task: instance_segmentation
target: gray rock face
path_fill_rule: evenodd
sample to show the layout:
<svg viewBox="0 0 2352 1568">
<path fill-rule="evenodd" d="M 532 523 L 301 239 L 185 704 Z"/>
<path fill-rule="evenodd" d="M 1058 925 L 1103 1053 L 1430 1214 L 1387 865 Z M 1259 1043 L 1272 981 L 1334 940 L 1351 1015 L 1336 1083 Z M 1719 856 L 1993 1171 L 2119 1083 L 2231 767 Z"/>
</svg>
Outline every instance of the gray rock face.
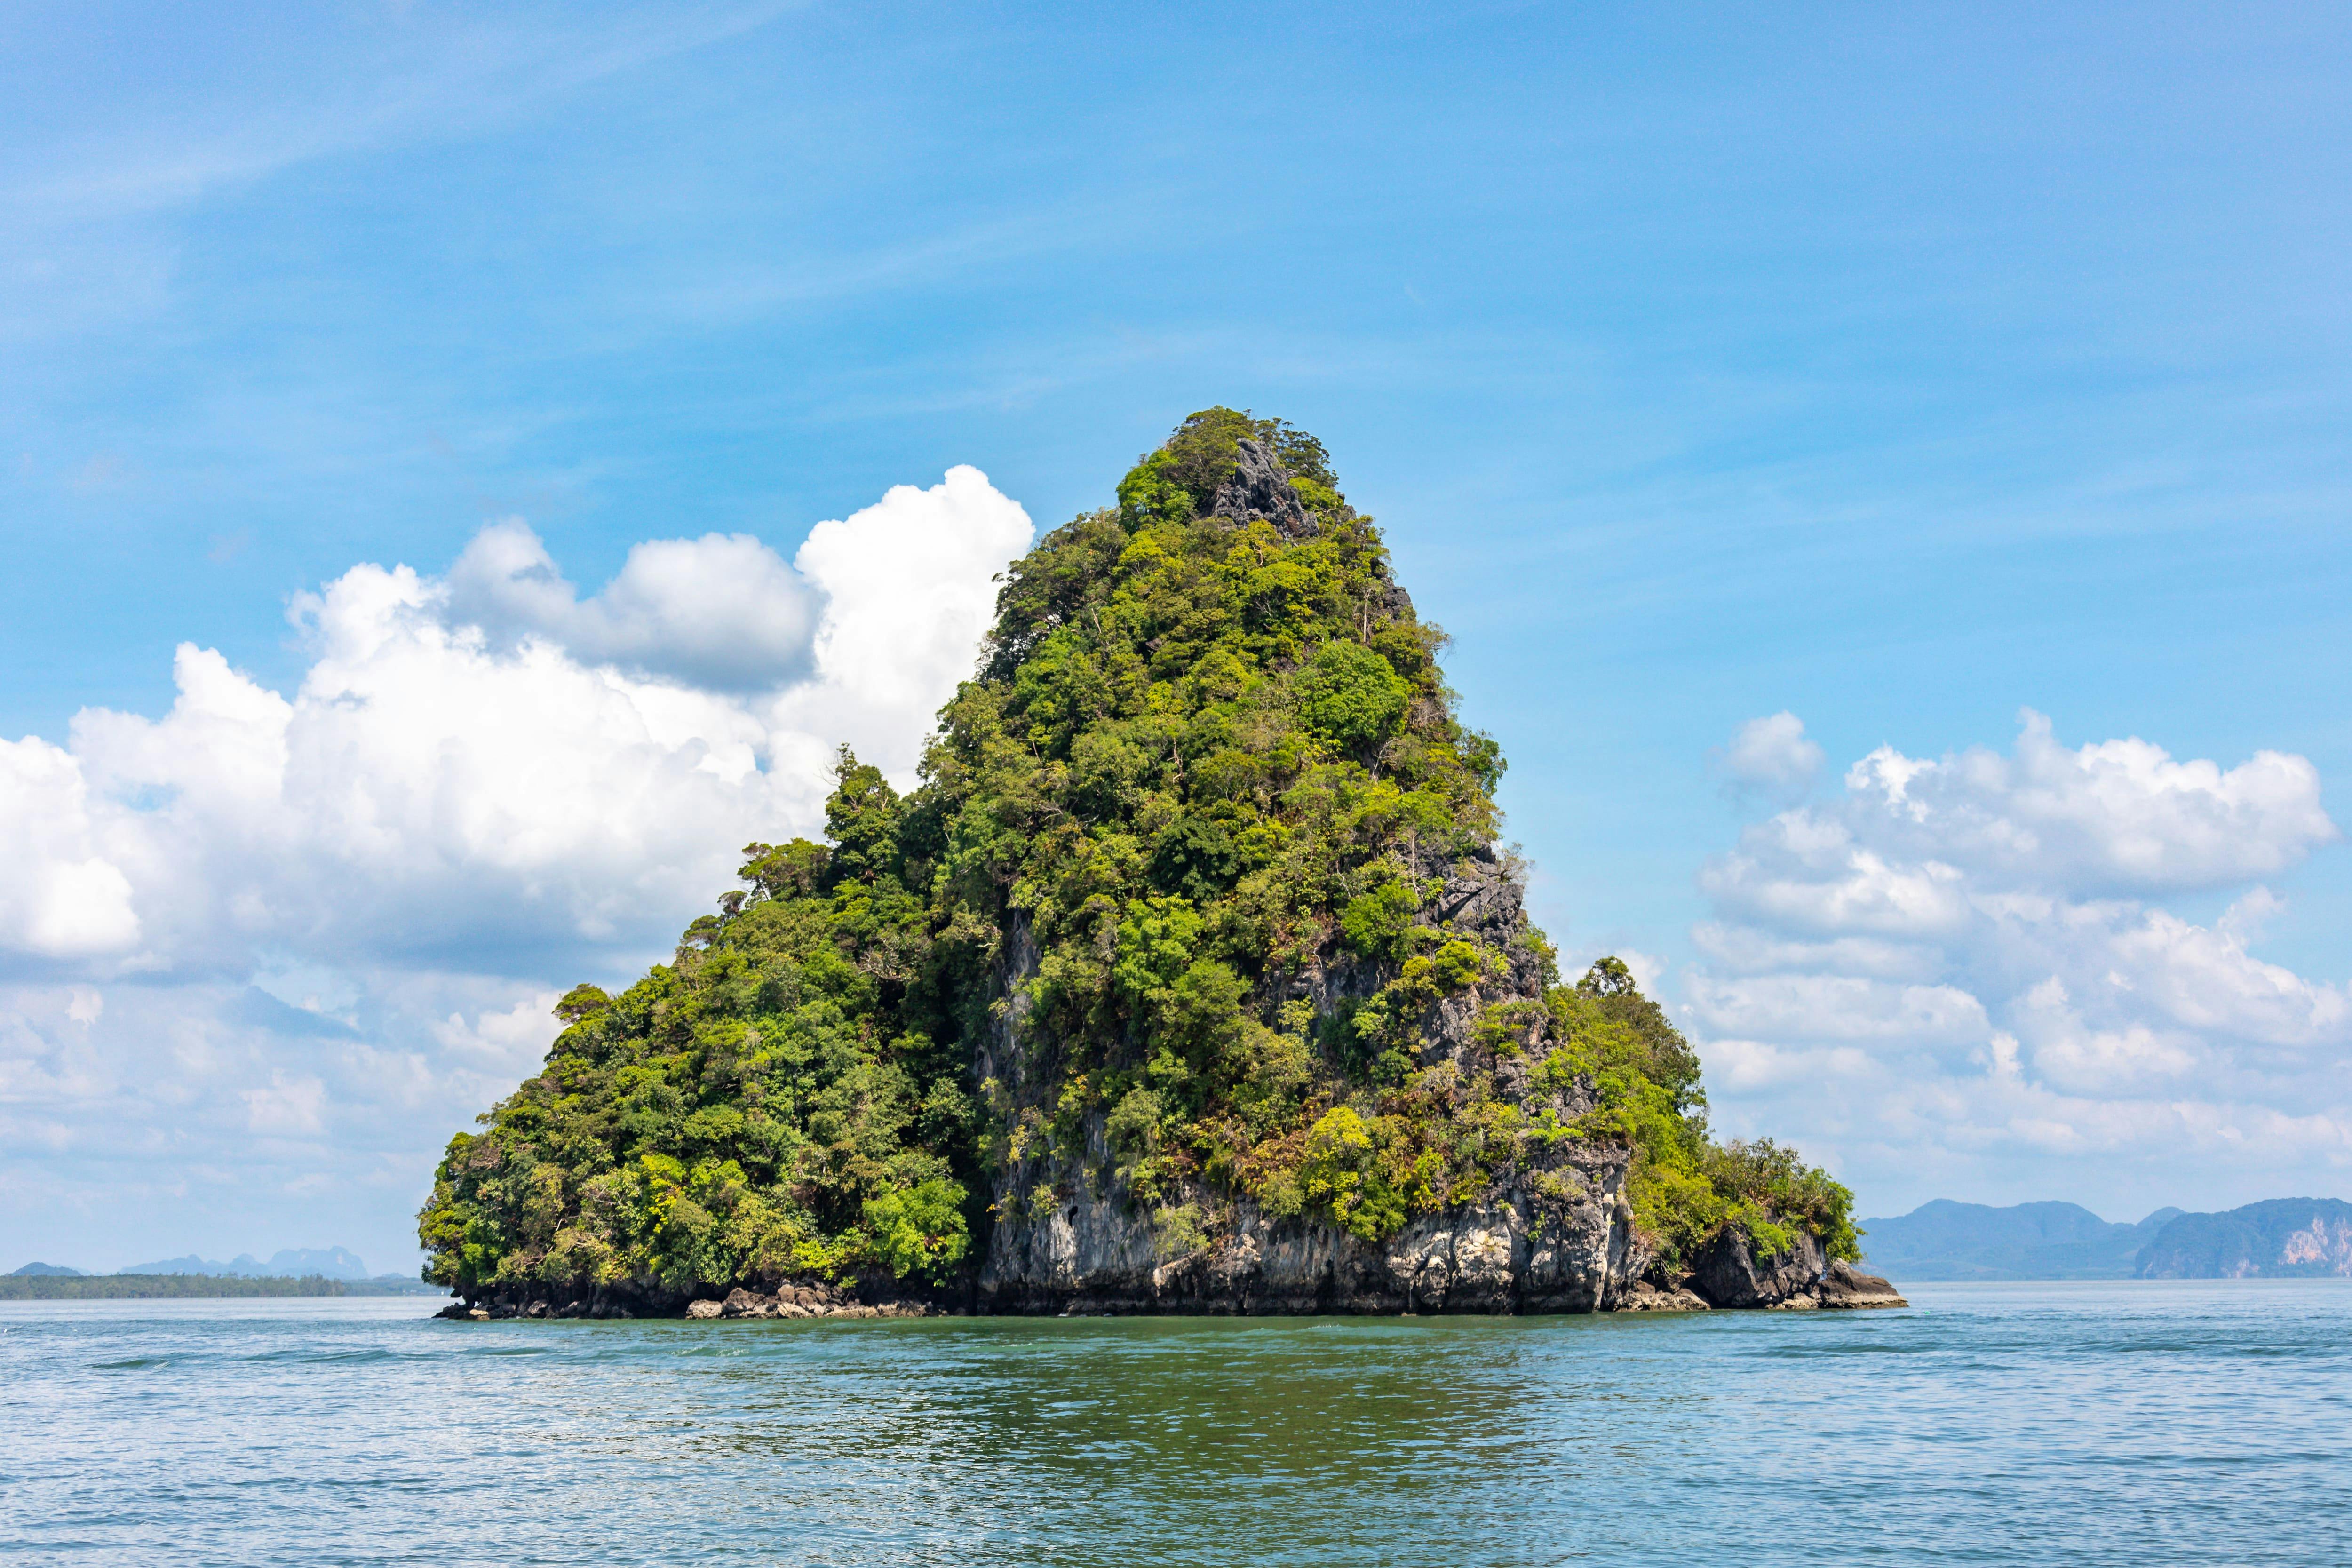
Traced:
<svg viewBox="0 0 2352 1568">
<path fill-rule="evenodd" d="M 1818 1289 L 1819 1305 L 1827 1309 L 1866 1309 L 1907 1307 L 1908 1303 L 1885 1278 L 1864 1272 L 1843 1259 L 1831 1262 Z"/>
<path fill-rule="evenodd" d="M 1797 1303 L 1818 1304 L 1817 1290 L 1828 1268 L 1820 1243 L 1812 1236 L 1800 1232 L 1790 1250 L 1759 1259 L 1754 1256 L 1746 1234 L 1733 1227 L 1726 1229 L 1703 1249 L 1696 1260 L 1688 1287 L 1717 1308 L 1759 1308 Z"/>
<path fill-rule="evenodd" d="M 1248 1202 L 1238 1204 L 1207 1245 L 1181 1258 L 1161 1258 L 1150 1219 L 1107 1197 L 1066 1205 L 1043 1219 L 997 1226 L 978 1289 L 982 1310 L 1031 1312 L 1314 1313 L 1585 1312 L 1612 1308 L 1626 1298 L 1649 1258 L 1633 1237 L 1622 1204 L 1624 1162 L 1620 1155 L 1596 1163 L 1582 1191 L 1569 1198 L 1528 1188 L 1506 1189 L 1487 1202 L 1421 1215 L 1386 1241 L 1371 1242 L 1330 1226 L 1270 1220 Z"/>
<path fill-rule="evenodd" d="M 1315 534 L 1318 526 L 1290 485 L 1288 476 L 1267 448 L 1255 440 L 1240 441 L 1237 471 L 1218 489 L 1210 515 L 1237 521 L 1265 520 L 1293 538 Z"/>
<path fill-rule="evenodd" d="M 1622 1311 L 1703 1311 L 1710 1310 L 1708 1302 L 1685 1287 L 1660 1288 L 1645 1280 L 1636 1282 L 1625 1296 L 1613 1304 L 1612 1310 Z"/>
<path fill-rule="evenodd" d="M 1652 1257 L 1634 1235 L 1624 1194 L 1629 1153 L 1622 1145 L 1564 1140 L 1549 1147 L 1533 1142 L 1476 1202 L 1416 1217 L 1387 1240 L 1370 1242 L 1328 1225 L 1266 1215 L 1254 1203 L 1200 1186 L 1162 1198 L 1197 1216 L 1197 1228 L 1166 1235 L 1120 1185 L 1100 1110 L 1090 1119 L 1082 1159 L 1036 1147 L 1000 1173 L 992 1194 L 997 1216 L 977 1285 L 981 1310 L 1038 1312 L 1356 1313 L 1595 1311 L 1628 1300 Z M 1515 1052 L 1478 1042 L 1475 1026 L 1490 1004 L 1541 999 L 1545 960 L 1530 942 L 1517 867 L 1486 847 L 1458 858 L 1430 855 L 1415 867 L 1424 923 L 1507 956 L 1507 970 L 1433 1004 L 1420 1022 L 1418 1062 L 1433 1084 L 1465 1084 L 1483 1073 L 1529 1118 L 1571 1121 L 1593 1105 L 1590 1089 L 1536 1087 L 1536 1019 Z M 1024 924 L 1017 921 L 1005 943 L 1004 1004 L 975 1064 L 977 1077 L 1040 1109 L 1054 1088 L 1055 1042 L 1034 1037 L 1024 997 L 1039 957 Z M 1307 1000 L 1320 1015 L 1370 995 L 1394 973 L 1334 944 L 1275 992 L 1272 1001 Z"/>
</svg>

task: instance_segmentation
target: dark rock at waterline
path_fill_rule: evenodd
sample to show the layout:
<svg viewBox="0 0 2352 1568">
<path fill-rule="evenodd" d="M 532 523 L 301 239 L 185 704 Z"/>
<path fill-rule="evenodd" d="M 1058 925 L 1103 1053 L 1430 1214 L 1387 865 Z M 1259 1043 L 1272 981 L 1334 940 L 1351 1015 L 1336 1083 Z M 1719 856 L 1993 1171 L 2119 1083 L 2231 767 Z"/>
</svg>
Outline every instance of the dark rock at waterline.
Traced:
<svg viewBox="0 0 2352 1568">
<path fill-rule="evenodd" d="M 1711 1310 L 1708 1302 L 1683 1285 L 1662 1286 L 1646 1279 L 1635 1280 L 1612 1310 L 1623 1312 L 1688 1311 L 1704 1311 Z"/>
<path fill-rule="evenodd" d="M 1812 1294 L 1825 1274 L 1826 1261 L 1818 1239 L 1809 1234 L 1798 1232 L 1789 1251 L 1758 1258 L 1748 1237 L 1737 1226 L 1728 1226 L 1698 1252 L 1688 1283 L 1690 1288 L 1717 1309 L 1772 1307 Z"/>
<path fill-rule="evenodd" d="M 1847 1309 L 1898 1308 L 1909 1304 L 1885 1278 L 1863 1271 L 1843 1259 L 1831 1262 L 1818 1289 L 1819 1304 L 1824 1308 Z"/>
<path fill-rule="evenodd" d="M 1865 1272 L 1844 1260 L 1827 1260 L 1816 1237 L 1800 1231 L 1789 1250 L 1759 1258 L 1747 1234 L 1730 1226 L 1703 1249 L 1686 1286 L 1715 1307 L 1787 1310 L 1904 1307 L 1909 1304 L 1885 1278 Z"/>
<path fill-rule="evenodd" d="M 947 1312 L 1023 1315 L 1514 1314 L 1907 1306 L 1888 1280 L 1825 1257 L 1816 1237 L 1801 1233 L 1789 1251 L 1760 1259 L 1736 1229 L 1708 1245 L 1687 1277 L 1662 1271 L 1634 1230 L 1624 1197 L 1625 1155 L 1587 1150 L 1588 1165 L 1567 1164 L 1545 1189 L 1508 1186 L 1487 1202 L 1421 1216 L 1387 1241 L 1371 1242 L 1329 1227 L 1269 1220 L 1244 1205 L 1231 1229 L 1184 1258 L 1159 1257 L 1150 1222 L 1108 1198 L 1071 1204 L 1000 1237 L 985 1270 L 961 1289 L 932 1289 L 877 1276 L 841 1286 L 772 1280 L 672 1288 L 631 1281 L 584 1291 L 541 1284 L 501 1286 L 452 1304 L 440 1316 L 477 1321 L 520 1318 L 691 1318 L 714 1320 L 903 1317 Z"/>
<path fill-rule="evenodd" d="M 847 1286 L 775 1280 L 672 1288 L 649 1281 L 624 1281 L 591 1288 L 517 1282 L 467 1292 L 436 1314 L 442 1319 L 479 1321 L 527 1319 L 729 1319 L 921 1316 L 966 1309 L 961 1297 L 881 1277 L 856 1281 Z"/>
</svg>

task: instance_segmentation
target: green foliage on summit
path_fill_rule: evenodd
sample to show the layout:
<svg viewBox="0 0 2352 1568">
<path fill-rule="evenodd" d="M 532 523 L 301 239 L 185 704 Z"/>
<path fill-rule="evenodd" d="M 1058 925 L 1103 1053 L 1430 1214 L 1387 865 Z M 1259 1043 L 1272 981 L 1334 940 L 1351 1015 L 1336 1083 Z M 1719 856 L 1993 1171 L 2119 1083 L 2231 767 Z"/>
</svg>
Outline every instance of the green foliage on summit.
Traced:
<svg viewBox="0 0 2352 1568">
<path fill-rule="evenodd" d="M 1117 504 L 1057 529 L 1006 572 L 982 668 L 944 709 L 909 795 L 843 750 L 823 843 L 749 846 L 740 889 L 689 927 L 673 959 L 617 996 L 575 988 L 545 1068 L 449 1147 L 419 1226 L 436 1282 L 696 1283 L 866 1271 L 942 1282 L 972 1265 L 989 1223 L 1024 1219 L 1099 1183 L 1151 1217 L 1165 1254 L 1196 1249 L 1217 1206 L 1246 1195 L 1268 1213 L 1381 1238 L 1419 1213 L 1473 1197 L 1566 1139 L 1632 1145 L 1636 1220 L 1675 1257 L 1734 1224 L 1769 1247 L 1800 1224 L 1852 1255 L 1845 1192 L 1771 1145 L 1718 1147 L 1707 1138 L 1696 1058 L 1614 960 L 1561 987 L 1540 936 L 1523 930 L 1504 948 L 1433 917 L 1433 882 L 1496 837 L 1497 747 L 1460 724 L 1436 660 L 1444 640 L 1394 585 L 1378 532 L 1341 496 L 1319 442 L 1278 422 L 1217 408 L 1192 416 L 1120 481 Z M 1260 444 L 1286 469 L 1307 526 L 1213 514 L 1245 440 Z M 1417 1048 L 1438 1008 L 1486 996 L 1471 1060 L 1424 1066 Z M 1496 1086 L 1504 1066 L 1592 1110 L 1569 1121 Z M 1344 971 L 1345 1001 L 1307 980 Z"/>
</svg>

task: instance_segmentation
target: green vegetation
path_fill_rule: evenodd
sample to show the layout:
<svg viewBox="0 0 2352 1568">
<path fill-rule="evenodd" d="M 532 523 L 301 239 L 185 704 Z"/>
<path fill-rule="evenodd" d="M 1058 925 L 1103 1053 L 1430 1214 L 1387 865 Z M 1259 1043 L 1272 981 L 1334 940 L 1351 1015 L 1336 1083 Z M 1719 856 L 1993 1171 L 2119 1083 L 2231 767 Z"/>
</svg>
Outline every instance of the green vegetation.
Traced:
<svg viewBox="0 0 2352 1568">
<path fill-rule="evenodd" d="M 1622 962 L 1610 957 L 1596 963 L 1572 992 L 1552 991 L 1549 999 L 1557 1047 L 1545 1059 L 1539 1077 L 1562 1084 L 1582 1077 L 1597 1089 L 1601 1104 L 1576 1123 L 1579 1135 L 1621 1138 L 1637 1152 L 1628 1192 L 1637 1223 L 1670 1266 L 1685 1260 L 1727 1224 L 1743 1229 L 1762 1255 L 1786 1251 L 1794 1227 L 1816 1234 L 1830 1258 L 1854 1259 L 1860 1256 L 1849 1190 L 1769 1140 L 1717 1145 L 1707 1135 L 1698 1058 L 1656 1004 L 1642 994 Z"/>
<path fill-rule="evenodd" d="M 1236 1201 L 1371 1239 L 1515 1177 L 1559 1184 L 1558 1146 L 1630 1145 L 1634 1216 L 1671 1266 L 1728 1225 L 1772 1252 L 1800 1226 L 1852 1257 L 1849 1195 L 1780 1148 L 1710 1142 L 1696 1056 L 1614 959 L 1562 987 L 1548 944 L 1522 921 L 1448 923 L 1435 907 L 1449 880 L 1494 863 L 1498 748 L 1459 723 L 1436 659 L 1444 641 L 1394 584 L 1378 531 L 1341 497 L 1319 442 L 1278 423 L 1216 408 L 1194 415 L 1118 484 L 1117 506 L 1078 517 L 1007 570 L 982 666 L 945 708 L 910 795 L 843 750 L 824 844 L 750 845 L 738 889 L 688 929 L 674 958 L 618 995 L 575 987 L 544 1069 L 449 1146 L 419 1228 L 442 1284 L 696 1282 L 869 1272 L 944 1283 L 976 1263 L 989 1224 L 1041 1215 L 1081 1191 L 1110 1194 L 1151 1218 L 1163 1258 L 1197 1251 Z M 1300 510 L 1286 521 L 1212 513 L 1246 439 L 1280 458 Z"/>
</svg>

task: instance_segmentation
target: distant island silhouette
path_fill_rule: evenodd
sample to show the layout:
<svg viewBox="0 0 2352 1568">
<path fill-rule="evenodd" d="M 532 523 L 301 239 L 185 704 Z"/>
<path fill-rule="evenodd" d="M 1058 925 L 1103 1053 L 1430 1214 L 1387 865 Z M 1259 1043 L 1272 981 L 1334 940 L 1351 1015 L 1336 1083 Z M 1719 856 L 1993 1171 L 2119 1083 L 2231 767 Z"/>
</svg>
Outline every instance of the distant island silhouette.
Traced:
<svg viewBox="0 0 2352 1568">
<path fill-rule="evenodd" d="M 360 1256 L 341 1247 L 280 1249 L 266 1262 L 244 1253 L 227 1263 L 206 1259 L 196 1254 L 130 1266 L 111 1273 L 92 1272 L 42 1261 L 28 1262 L 0 1279 L 0 1300 L 131 1299 L 416 1294 L 439 1292 L 415 1277 L 399 1274 L 371 1274 Z"/>
<path fill-rule="evenodd" d="M 2167 1206 L 2135 1224 L 2112 1223 L 2072 1202 L 2034 1202 L 2002 1207 L 1938 1199 L 1901 1216 L 1862 1219 L 1865 1259 L 1874 1267 L 1917 1280 L 1957 1280 L 2352 1277 L 2352 1205 L 2337 1199 L 2297 1198 L 2267 1200 L 2219 1213 L 2190 1213 Z"/>
</svg>

